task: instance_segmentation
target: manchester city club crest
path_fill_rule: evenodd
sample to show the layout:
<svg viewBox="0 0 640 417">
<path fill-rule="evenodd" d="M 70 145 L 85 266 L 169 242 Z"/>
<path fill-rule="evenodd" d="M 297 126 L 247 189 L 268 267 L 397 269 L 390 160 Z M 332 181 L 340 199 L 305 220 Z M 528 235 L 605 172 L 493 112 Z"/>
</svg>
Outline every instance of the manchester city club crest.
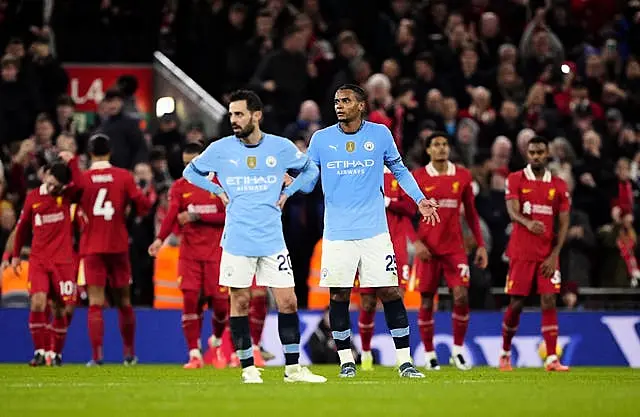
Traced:
<svg viewBox="0 0 640 417">
<path fill-rule="evenodd" d="M 256 156 L 248 156 L 246 161 L 247 165 L 250 169 L 252 169 L 256 168 L 257 164 L 257 160 Z"/>
<path fill-rule="evenodd" d="M 351 152 L 350 153 L 354 151 L 356 146 L 354 141 L 347 141 L 346 144 L 346 148 L 347 152 Z"/>
<path fill-rule="evenodd" d="M 367 151 L 373 151 L 375 147 L 374 143 L 371 141 L 366 141 L 364 144 L 364 149 Z"/>
<path fill-rule="evenodd" d="M 277 162 L 276 158 L 273 156 L 268 156 L 266 159 L 266 163 L 267 167 L 272 168 L 276 166 Z"/>
</svg>

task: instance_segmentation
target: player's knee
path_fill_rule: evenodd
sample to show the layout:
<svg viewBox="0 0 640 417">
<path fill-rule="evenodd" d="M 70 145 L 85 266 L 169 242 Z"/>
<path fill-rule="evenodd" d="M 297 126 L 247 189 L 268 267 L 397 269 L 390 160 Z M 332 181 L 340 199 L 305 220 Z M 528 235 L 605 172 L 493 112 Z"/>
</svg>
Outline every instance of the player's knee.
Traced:
<svg viewBox="0 0 640 417">
<path fill-rule="evenodd" d="M 379 299 L 384 303 L 400 299 L 402 298 L 398 287 L 383 287 L 377 289 L 376 294 Z"/>
<path fill-rule="evenodd" d="M 377 300 L 375 296 L 370 294 L 361 294 L 361 308 L 366 312 L 372 312 L 376 310 Z"/>
<path fill-rule="evenodd" d="M 556 295 L 554 294 L 542 294 L 541 297 L 541 308 L 544 310 L 548 310 L 556 308 Z"/>
<path fill-rule="evenodd" d="M 426 293 L 422 293 L 421 296 L 421 309 L 428 310 L 432 310 L 434 302 L 433 303 L 434 298 L 434 294 Z"/>
<path fill-rule="evenodd" d="M 524 299 L 519 297 L 517 298 L 512 298 L 510 302 L 510 307 L 512 311 L 517 312 L 521 312 L 524 306 Z"/>
<path fill-rule="evenodd" d="M 87 291 L 90 305 L 96 305 L 102 307 L 104 304 L 105 300 L 104 287 L 89 286 Z"/>
<path fill-rule="evenodd" d="M 330 288 L 330 296 L 331 300 L 339 302 L 348 302 L 350 299 L 350 288 Z"/>
<path fill-rule="evenodd" d="M 36 293 L 31 296 L 31 304 L 30 302 L 31 311 L 36 312 L 44 312 L 46 308 L 47 300 L 47 298 L 46 293 L 40 292 Z"/>
<path fill-rule="evenodd" d="M 464 287 L 456 287 L 453 291 L 454 304 L 459 306 L 463 306 L 468 305 L 468 292 L 466 288 Z"/>
<path fill-rule="evenodd" d="M 69 317 L 73 316 L 74 310 L 75 309 L 73 305 L 66 305 L 63 310 L 63 314 L 68 317 Z"/>
<path fill-rule="evenodd" d="M 238 290 L 232 290 L 230 302 L 231 306 L 231 312 L 232 316 L 241 316 L 248 315 L 250 303 L 250 292 L 245 289 L 240 289 Z"/>
<path fill-rule="evenodd" d="M 199 298 L 198 293 L 194 291 L 183 291 L 183 311 L 188 314 L 194 314 L 198 311 Z"/>
<path fill-rule="evenodd" d="M 277 302 L 278 306 L 278 310 L 280 313 L 289 314 L 295 313 L 297 310 L 297 299 L 294 292 L 289 296 L 283 297 Z"/>
</svg>

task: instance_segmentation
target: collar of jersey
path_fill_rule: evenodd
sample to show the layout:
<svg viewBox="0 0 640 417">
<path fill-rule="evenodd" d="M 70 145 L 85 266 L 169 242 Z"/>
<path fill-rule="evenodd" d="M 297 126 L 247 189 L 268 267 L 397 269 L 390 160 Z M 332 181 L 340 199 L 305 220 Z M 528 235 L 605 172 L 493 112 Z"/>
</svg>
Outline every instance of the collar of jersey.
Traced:
<svg viewBox="0 0 640 417">
<path fill-rule="evenodd" d="M 109 161 L 95 161 L 97 162 L 93 162 L 90 167 L 91 170 L 96 169 L 104 169 L 108 168 L 112 166 Z"/>
<path fill-rule="evenodd" d="M 360 127 L 355 131 L 350 133 L 349 132 L 345 132 L 341 127 L 339 122 L 337 125 L 338 129 L 344 134 L 349 135 L 353 135 L 357 133 L 362 130 L 365 124 L 365 120 L 362 120 Z"/>
<path fill-rule="evenodd" d="M 265 135 L 263 132 L 262 135 L 258 143 L 254 144 L 248 144 L 244 143 L 241 139 L 236 136 L 236 139 L 244 146 L 248 148 L 255 148 L 259 146 L 263 141 L 265 137 Z"/>
</svg>

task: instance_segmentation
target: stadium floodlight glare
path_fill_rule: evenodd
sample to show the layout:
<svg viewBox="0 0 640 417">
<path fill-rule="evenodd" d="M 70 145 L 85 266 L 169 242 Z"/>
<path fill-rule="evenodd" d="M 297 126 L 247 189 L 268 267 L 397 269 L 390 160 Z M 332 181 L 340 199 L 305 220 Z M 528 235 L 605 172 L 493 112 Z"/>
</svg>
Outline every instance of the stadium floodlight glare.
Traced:
<svg viewBox="0 0 640 417">
<path fill-rule="evenodd" d="M 158 118 L 166 114 L 173 113 L 175 110 L 175 101 L 173 97 L 162 97 L 157 100 L 156 105 L 156 115 Z"/>
<path fill-rule="evenodd" d="M 563 74 L 568 74 L 570 71 L 570 69 L 569 65 L 565 64 L 562 64 L 561 66 L 561 70 Z"/>
</svg>

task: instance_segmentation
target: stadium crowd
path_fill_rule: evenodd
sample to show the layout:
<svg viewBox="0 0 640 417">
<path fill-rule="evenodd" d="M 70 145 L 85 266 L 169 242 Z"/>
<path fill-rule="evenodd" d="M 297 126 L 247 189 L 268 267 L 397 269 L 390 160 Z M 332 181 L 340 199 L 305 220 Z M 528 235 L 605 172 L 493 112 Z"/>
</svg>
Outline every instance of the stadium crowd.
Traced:
<svg viewBox="0 0 640 417">
<path fill-rule="evenodd" d="M 488 305 L 482 289 L 504 285 L 507 268 L 504 252 L 511 229 L 503 195 L 508 174 L 525 166 L 527 141 L 539 134 L 551 140 L 551 170 L 568 183 L 572 196 L 571 227 L 560 261 L 566 296 L 585 286 L 630 287 L 640 276 L 635 264 L 637 199 L 640 168 L 640 2 L 540 0 L 390 0 L 296 0 L 229 1 L 217 0 L 166 1 L 162 8 L 147 2 L 84 2 L 56 1 L 44 21 L 38 3 L 0 0 L 0 45 L 2 49 L 0 91 L 0 137 L 2 165 L 0 184 L 0 243 L 3 247 L 14 225 L 27 191 L 40 185 L 42 166 L 64 149 L 84 156 L 87 136 L 95 132 L 107 133 L 113 142 L 112 164 L 132 170 L 140 188 L 152 190 L 153 208 L 146 217 L 130 219 L 134 304 L 153 304 L 153 260 L 147 254 L 167 207 L 167 189 L 182 173 L 181 150 L 186 143 L 209 141 L 199 120 L 180 120 L 172 113 L 160 118 L 158 131 L 143 130 L 133 95 L 137 81 L 125 76 L 109 89 L 98 109 L 95 125 L 80 133 L 74 123 L 74 101 L 66 94 L 69 80 L 60 62 L 150 62 L 153 49 L 160 49 L 219 101 L 225 104 L 230 91 L 246 86 L 259 92 L 265 104 L 264 130 L 288 137 L 304 152 L 314 131 L 335 122 L 333 95 L 336 87 L 347 82 L 362 86 L 369 94 L 369 120 L 388 126 L 409 168 L 420 168 L 427 163 L 424 140 L 435 130 L 449 134 L 455 161 L 471 169 L 477 206 L 489 255 L 489 271 L 472 270 L 472 286 L 481 289 L 471 306 L 480 308 Z M 321 234 L 323 211 L 320 187 L 311 194 L 291 197 L 285 213 L 284 228 L 296 278 L 298 298 L 305 306 L 310 257 Z M 228 122 L 222 123 L 218 137 L 231 133 Z M 576 297 L 568 296 L 564 303 L 573 306 Z M 468 231 L 470 252 L 476 244 Z"/>
</svg>

